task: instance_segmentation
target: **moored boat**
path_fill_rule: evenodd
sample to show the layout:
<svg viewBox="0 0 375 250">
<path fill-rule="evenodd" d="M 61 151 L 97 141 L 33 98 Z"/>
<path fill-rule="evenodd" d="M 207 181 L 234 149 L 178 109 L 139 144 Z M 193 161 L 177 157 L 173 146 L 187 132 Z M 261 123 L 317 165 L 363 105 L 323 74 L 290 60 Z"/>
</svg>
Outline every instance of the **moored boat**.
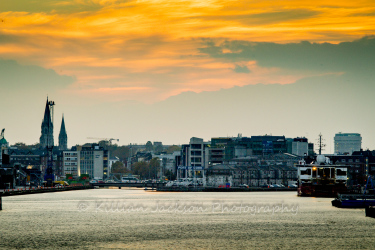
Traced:
<svg viewBox="0 0 375 250">
<path fill-rule="evenodd" d="M 365 208 L 371 206 L 375 206 L 375 195 L 373 194 L 339 194 L 337 198 L 333 200 L 332 201 L 332 205 L 341 208 Z"/>
<path fill-rule="evenodd" d="M 329 159 L 323 155 L 318 155 L 316 161 L 311 164 L 306 164 L 303 160 L 297 165 L 298 169 L 298 195 L 301 196 L 328 197 L 336 197 L 338 193 L 345 193 L 347 190 L 347 166 L 343 165 L 335 165 L 331 164 Z"/>
</svg>

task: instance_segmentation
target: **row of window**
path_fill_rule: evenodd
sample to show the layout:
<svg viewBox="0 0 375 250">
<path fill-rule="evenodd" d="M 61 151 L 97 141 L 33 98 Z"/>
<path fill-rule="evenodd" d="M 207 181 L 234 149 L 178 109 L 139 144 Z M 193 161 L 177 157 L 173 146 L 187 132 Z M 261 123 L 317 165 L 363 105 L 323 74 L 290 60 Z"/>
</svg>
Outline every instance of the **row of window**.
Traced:
<svg viewBox="0 0 375 250">
<path fill-rule="evenodd" d="M 65 152 L 64 155 L 67 156 L 77 156 L 77 152 Z"/>
<path fill-rule="evenodd" d="M 77 161 L 77 157 L 65 157 L 64 161 Z"/>
<path fill-rule="evenodd" d="M 67 166 L 77 166 L 77 162 L 65 162 L 64 165 Z"/>
<path fill-rule="evenodd" d="M 346 162 L 346 159 L 341 159 L 341 162 L 344 162 L 342 163 Z M 359 159 L 355 159 L 355 163 L 356 161 L 357 163 L 361 161 Z M 348 162 L 353 162 L 353 159 L 348 159 Z"/>
<path fill-rule="evenodd" d="M 63 170 L 67 171 L 77 171 L 77 168 L 68 167 Z"/>
</svg>

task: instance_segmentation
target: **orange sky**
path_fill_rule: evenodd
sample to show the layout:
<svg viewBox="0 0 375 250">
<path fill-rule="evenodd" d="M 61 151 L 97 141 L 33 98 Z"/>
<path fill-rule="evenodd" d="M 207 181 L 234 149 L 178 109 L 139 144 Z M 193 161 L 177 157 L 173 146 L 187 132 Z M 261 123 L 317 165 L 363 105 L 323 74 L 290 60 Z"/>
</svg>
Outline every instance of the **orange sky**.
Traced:
<svg viewBox="0 0 375 250">
<path fill-rule="evenodd" d="M 210 57 L 199 52 L 199 48 L 204 47 L 203 42 L 209 40 L 216 43 L 228 40 L 240 40 L 254 42 L 297 43 L 301 41 L 338 43 L 344 41 L 349 41 L 374 34 L 375 24 L 375 5 L 373 1 L 274 1 L 171 1 L 149 0 L 138 1 L 104 0 L 70 0 L 65 1 L 47 0 L 36 3 L 32 1 L 17 0 L 0 4 L 0 58 L 14 60 L 23 65 L 35 65 L 54 70 L 59 74 L 75 77 L 75 82 L 60 91 L 63 93 L 106 101 L 134 100 L 151 103 L 188 90 L 199 92 L 259 83 L 291 83 L 300 78 L 316 74 L 316 72 L 290 72 L 276 68 L 263 68 L 258 66 L 256 61 L 233 62 Z M 247 67 L 251 73 L 237 73 L 233 70 L 239 62 L 241 67 Z"/>
</svg>

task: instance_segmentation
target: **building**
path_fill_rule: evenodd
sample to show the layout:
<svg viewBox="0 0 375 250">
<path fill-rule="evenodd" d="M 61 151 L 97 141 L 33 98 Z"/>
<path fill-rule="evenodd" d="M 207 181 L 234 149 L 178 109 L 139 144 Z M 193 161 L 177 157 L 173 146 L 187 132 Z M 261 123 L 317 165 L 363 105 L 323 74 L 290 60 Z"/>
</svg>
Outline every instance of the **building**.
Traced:
<svg viewBox="0 0 375 250">
<path fill-rule="evenodd" d="M 106 179 L 109 175 L 109 152 L 102 147 L 99 146 L 99 144 L 90 144 L 82 146 L 75 146 L 70 150 L 63 151 L 63 159 L 64 175 L 70 174 L 74 177 L 78 177 L 84 174 L 88 174 L 90 179 L 96 178 L 99 179 Z"/>
<path fill-rule="evenodd" d="M 309 155 L 309 146 L 308 139 L 303 137 L 303 138 L 298 137 L 296 138 L 290 139 L 286 139 L 287 148 L 287 152 L 295 155 L 302 156 Z"/>
<path fill-rule="evenodd" d="M 41 126 L 41 130 L 40 143 L 41 147 L 45 148 L 46 147 L 53 147 L 54 145 L 53 128 L 52 117 L 50 108 L 50 104 L 47 97 L 47 99 L 45 108 L 44 117 Z"/>
<path fill-rule="evenodd" d="M 16 147 L 11 147 L 8 149 L 8 153 L 10 158 L 10 163 L 13 164 L 20 164 L 26 166 L 31 167 L 35 169 L 41 170 L 43 169 L 42 164 L 43 166 L 42 156 L 47 156 L 47 152 L 45 150 L 37 149 L 20 149 Z"/>
<path fill-rule="evenodd" d="M 226 138 L 214 138 L 213 137 L 211 147 L 224 147 L 225 151 L 224 156 L 224 162 L 228 162 L 235 158 L 240 158 L 250 156 L 260 156 L 286 153 L 287 149 L 285 136 L 275 136 L 267 135 L 261 136 L 243 137 L 240 133 L 238 137 Z"/>
<path fill-rule="evenodd" d="M 182 145 L 181 149 L 181 153 L 182 165 L 185 166 L 191 166 L 208 167 L 206 166 L 205 165 L 205 150 L 206 148 L 209 144 L 209 142 L 204 142 L 202 138 L 192 137 L 189 144 L 186 144 Z"/>
<path fill-rule="evenodd" d="M 71 175 L 75 178 L 80 176 L 80 151 L 77 150 L 77 147 L 73 147 L 72 150 L 64 150 L 63 153 L 63 174 L 64 176 Z"/>
<path fill-rule="evenodd" d="M 67 150 L 68 146 L 67 148 L 67 135 L 65 127 L 64 116 L 63 114 L 62 119 L 61 126 L 59 136 L 59 150 Z"/>
<path fill-rule="evenodd" d="M 6 151 L 9 146 L 9 144 L 6 139 L 5 140 L 4 133 L 5 129 L 2 129 L 2 131 L 0 135 L 0 166 L 2 163 L 2 155 L 4 151 Z"/>
<path fill-rule="evenodd" d="M 361 149 L 362 138 L 360 134 L 358 133 L 340 133 L 342 132 L 335 134 L 334 141 L 334 153 L 337 154 L 351 154 L 355 151 L 360 151 Z"/>
<path fill-rule="evenodd" d="M 160 167 L 161 167 L 159 176 L 165 176 L 166 171 L 170 171 L 171 173 L 176 174 L 177 170 L 177 166 L 178 167 L 180 163 L 181 151 L 175 151 L 169 154 L 167 153 L 157 154 L 152 154 L 152 158 L 159 158 L 160 160 Z"/>
<path fill-rule="evenodd" d="M 279 136 L 265 135 L 263 136 L 252 136 L 250 142 L 251 140 L 251 144 L 252 150 L 253 155 L 260 155 L 279 154 L 286 153 L 286 141 L 285 136 Z"/>
<path fill-rule="evenodd" d="M 205 148 L 205 166 L 211 166 L 224 163 L 225 152 L 225 148 L 223 147 L 212 147 L 212 145 L 210 146 Z"/>
<path fill-rule="evenodd" d="M 108 176 L 108 164 L 109 154 L 108 150 L 103 150 L 105 149 L 97 144 L 92 144 L 87 146 L 82 146 L 80 153 L 80 167 L 79 171 L 80 175 L 83 174 L 88 174 L 90 178 L 95 178 L 106 179 Z"/>
</svg>

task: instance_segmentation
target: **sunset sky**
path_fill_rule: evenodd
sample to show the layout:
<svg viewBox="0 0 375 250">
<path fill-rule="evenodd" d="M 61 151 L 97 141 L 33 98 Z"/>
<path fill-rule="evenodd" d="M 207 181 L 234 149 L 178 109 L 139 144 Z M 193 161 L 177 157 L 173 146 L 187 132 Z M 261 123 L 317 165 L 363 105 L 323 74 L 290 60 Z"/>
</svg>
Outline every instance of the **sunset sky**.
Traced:
<svg viewBox="0 0 375 250">
<path fill-rule="evenodd" d="M 332 119 L 332 127 L 316 124 L 312 127 L 292 122 L 289 127 L 267 126 L 242 120 L 241 125 L 234 123 L 220 126 L 220 119 L 225 119 L 223 111 L 210 109 L 209 99 L 194 111 L 186 109 L 184 117 L 194 117 L 197 112 L 217 112 L 216 116 L 206 121 L 206 114 L 195 122 L 211 123 L 217 130 L 193 125 L 182 119 L 178 125 L 174 115 L 190 105 L 192 100 L 183 97 L 191 92 L 198 96 L 217 93 L 217 98 L 237 98 L 229 89 L 251 85 L 292 84 L 307 80 L 332 77 L 338 82 L 353 82 L 346 90 L 351 94 L 361 82 L 364 94 L 373 91 L 373 72 L 375 44 L 375 1 L 300 1 L 296 0 L 272 1 L 171 1 L 146 0 L 142 1 L 104 0 L 42 0 L 0 1 L 0 128 L 6 128 L 5 138 L 12 144 L 21 141 L 32 144 L 39 141 L 40 129 L 46 96 L 55 101 L 55 144 L 58 136 L 62 113 L 65 117 L 69 146 L 87 142 L 87 137 L 110 138 L 119 138 L 121 144 L 161 141 L 165 144 L 178 144 L 187 143 L 190 137 L 197 136 L 208 140 L 212 137 L 242 134 L 246 136 L 268 134 L 283 135 L 287 137 L 307 136 L 313 143 L 321 131 L 330 145 L 335 132 L 357 132 L 362 134 L 364 148 L 375 149 L 375 133 L 369 123 L 374 120 L 359 120 L 357 125 L 346 126 L 345 120 L 336 123 L 331 115 L 324 119 Z M 359 110 L 371 104 L 359 96 L 355 104 Z M 249 107 L 240 104 L 243 113 L 253 116 Z M 160 109 L 168 101 L 176 109 Z M 327 110 L 317 112 L 332 113 L 328 104 Z M 267 114 L 259 113 L 259 120 Z M 268 94 L 262 92 L 266 100 Z M 294 112 L 291 104 L 289 111 Z"/>
</svg>

